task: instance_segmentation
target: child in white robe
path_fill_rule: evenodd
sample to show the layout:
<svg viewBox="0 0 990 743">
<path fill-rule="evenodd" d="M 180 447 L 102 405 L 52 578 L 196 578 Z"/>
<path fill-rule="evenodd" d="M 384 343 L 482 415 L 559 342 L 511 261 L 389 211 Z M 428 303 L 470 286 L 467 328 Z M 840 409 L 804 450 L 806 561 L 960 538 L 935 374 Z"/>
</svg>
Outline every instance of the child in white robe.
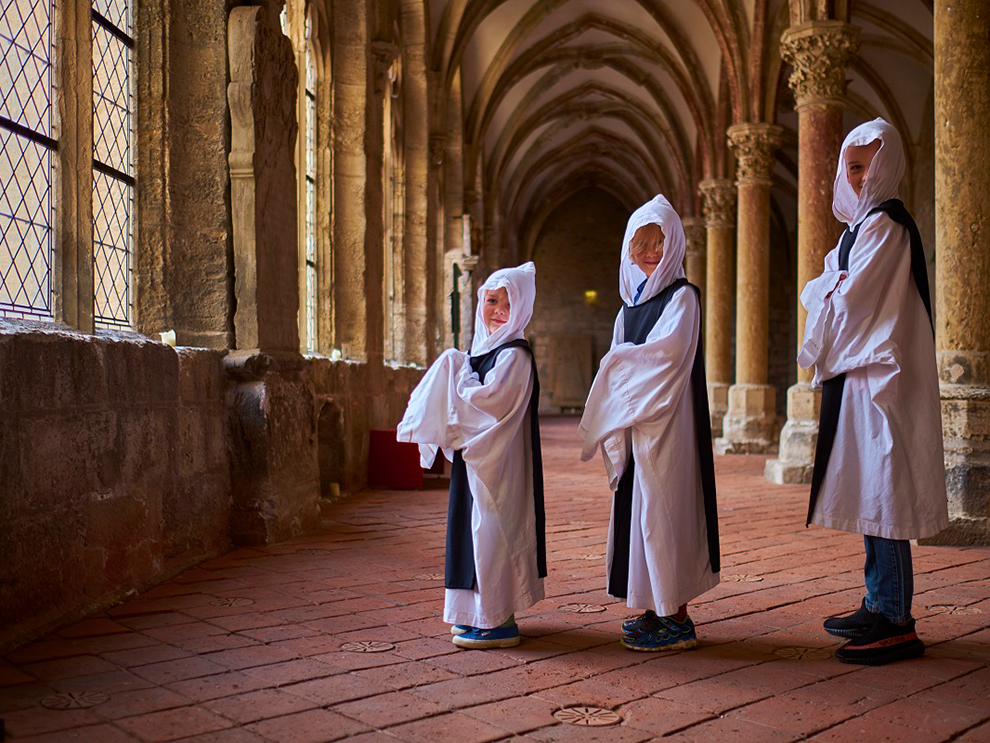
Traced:
<svg viewBox="0 0 990 743">
<path fill-rule="evenodd" d="M 424 467 L 431 467 L 439 447 L 452 462 L 445 568 L 445 621 L 452 623 L 453 643 L 470 648 L 510 647 L 519 644 L 519 630 L 513 615 L 543 599 L 546 570 L 542 470 L 537 413 L 539 386 L 533 354 L 523 334 L 531 317 L 536 293 L 534 263 L 496 271 L 480 286 L 471 355 L 453 348 L 440 355 L 414 390 L 397 432 L 398 440 L 419 443 Z"/>
<path fill-rule="evenodd" d="M 909 540 L 935 535 L 948 524 L 939 393 L 925 255 L 916 225 L 896 195 L 904 170 L 903 148 L 897 131 L 880 118 L 852 129 L 842 145 L 834 187 L 833 213 L 848 226 L 837 247 L 826 255 L 824 273 L 805 287 L 800 298 L 808 314 L 798 361 L 804 369 L 814 366 L 813 385 L 824 389 L 808 522 L 864 535 L 866 595 L 858 611 L 824 621 L 825 631 L 850 640 L 835 653 L 840 661 L 876 665 L 924 654 L 911 614 L 913 575 Z"/>
<path fill-rule="evenodd" d="M 624 304 L 616 320 L 611 350 L 603 358 L 588 397 L 578 432 L 583 441 L 582 460 L 587 461 L 600 448 L 614 495 L 607 551 L 609 596 L 626 599 L 628 607 L 647 610 L 641 617 L 623 622 L 622 645 L 636 651 L 662 651 L 693 647 L 697 643 L 694 625 L 687 613 L 687 603 L 719 583 L 719 555 L 710 421 L 700 339 L 701 313 L 698 289 L 686 281 L 684 272 L 685 238 L 679 215 L 660 194 L 630 216 L 622 245 L 619 288 Z"/>
</svg>

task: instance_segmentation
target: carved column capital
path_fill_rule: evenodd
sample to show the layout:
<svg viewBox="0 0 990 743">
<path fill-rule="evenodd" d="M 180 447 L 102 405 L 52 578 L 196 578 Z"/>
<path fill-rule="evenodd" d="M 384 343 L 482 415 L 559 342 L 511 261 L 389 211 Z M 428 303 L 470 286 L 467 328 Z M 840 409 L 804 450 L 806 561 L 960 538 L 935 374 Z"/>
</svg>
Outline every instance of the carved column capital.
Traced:
<svg viewBox="0 0 990 743">
<path fill-rule="evenodd" d="M 737 158 L 737 180 L 770 183 L 775 159 L 775 152 L 782 142 L 783 127 L 763 122 L 737 124 L 728 128 L 727 133 L 729 144 Z"/>
<path fill-rule="evenodd" d="M 849 59 L 858 49 L 860 38 L 860 28 L 840 21 L 815 21 L 788 28 L 781 36 L 781 57 L 793 66 L 789 79 L 789 85 L 794 92 L 797 108 L 814 103 L 844 104 L 846 87 L 846 66 Z"/>
<path fill-rule="evenodd" d="M 686 252 L 688 256 L 697 255 L 704 256 L 706 251 L 706 240 L 705 221 L 702 217 L 689 216 L 682 219 L 682 225 L 684 230 L 686 242 Z"/>
<path fill-rule="evenodd" d="M 735 203 L 736 199 L 736 188 L 734 182 L 728 179 L 712 179 L 699 182 L 699 190 L 703 198 L 703 209 L 706 227 L 736 227 Z"/>
</svg>

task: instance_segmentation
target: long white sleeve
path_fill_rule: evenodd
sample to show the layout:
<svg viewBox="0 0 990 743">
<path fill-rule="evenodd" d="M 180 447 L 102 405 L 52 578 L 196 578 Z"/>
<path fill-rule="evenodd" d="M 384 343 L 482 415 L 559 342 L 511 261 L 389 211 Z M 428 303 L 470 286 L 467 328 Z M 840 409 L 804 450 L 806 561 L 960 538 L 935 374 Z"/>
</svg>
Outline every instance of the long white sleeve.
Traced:
<svg viewBox="0 0 990 743">
<path fill-rule="evenodd" d="M 815 365 L 815 383 L 851 370 L 873 364 L 901 365 L 900 350 L 891 338 L 893 325 L 897 322 L 907 291 L 917 292 L 910 275 L 910 244 L 906 229 L 881 212 L 864 220 L 850 254 L 848 274 L 839 282 L 837 277 L 843 272 L 827 271 L 802 291 L 802 304 L 815 312 L 813 322 L 807 325 L 799 360 L 802 366 Z"/>
<path fill-rule="evenodd" d="M 607 440 L 618 445 L 617 435 L 629 428 L 639 426 L 663 427 L 688 387 L 696 350 L 701 310 L 694 290 L 682 289 L 675 294 L 643 344 L 619 343 L 603 358 L 589 395 L 578 431 L 583 441 L 582 460 L 590 459 L 601 443 Z"/>
</svg>

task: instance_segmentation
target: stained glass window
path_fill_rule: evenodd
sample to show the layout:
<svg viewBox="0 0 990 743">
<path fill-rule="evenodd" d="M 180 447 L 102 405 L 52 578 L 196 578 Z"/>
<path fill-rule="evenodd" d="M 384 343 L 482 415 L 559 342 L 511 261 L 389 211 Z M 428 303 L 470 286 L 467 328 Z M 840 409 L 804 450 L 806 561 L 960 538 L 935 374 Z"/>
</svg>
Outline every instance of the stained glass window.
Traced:
<svg viewBox="0 0 990 743">
<path fill-rule="evenodd" d="M 52 20 L 52 0 L 0 0 L 0 158 L 0 316 L 44 320 L 53 319 L 52 269 L 54 254 L 54 158 L 57 145 L 53 122 L 53 88 L 52 71 L 53 47 Z"/>
<path fill-rule="evenodd" d="M 92 5 L 93 27 L 93 198 L 94 320 L 97 327 L 130 328 L 132 313 L 132 269 L 134 222 L 134 184 L 133 143 L 134 139 L 133 42 L 131 26 L 132 9 L 128 0 L 98 0 Z"/>
</svg>

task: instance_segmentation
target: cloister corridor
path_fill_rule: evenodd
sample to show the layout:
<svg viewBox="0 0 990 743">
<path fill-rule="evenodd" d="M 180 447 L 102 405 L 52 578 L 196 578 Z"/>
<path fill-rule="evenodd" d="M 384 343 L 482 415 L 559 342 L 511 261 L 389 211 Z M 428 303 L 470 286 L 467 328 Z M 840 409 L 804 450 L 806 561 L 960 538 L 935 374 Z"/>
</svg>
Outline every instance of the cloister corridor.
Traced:
<svg viewBox="0 0 990 743">
<path fill-rule="evenodd" d="M 0 711 L 9 741 L 40 743 L 84 742 L 319 743 L 326 741 L 495 741 L 515 738 L 538 741 L 811 741 L 984 742 L 990 739 L 990 548 L 916 547 L 916 618 L 928 652 L 920 659 L 880 668 L 843 665 L 830 656 L 837 645 L 820 628 L 822 617 L 852 608 L 860 599 L 862 547 L 856 535 L 803 527 L 806 486 L 776 486 L 763 479 L 764 456 L 717 456 L 723 565 L 721 585 L 692 605 L 701 645 L 695 650 L 670 654 L 631 653 L 618 645 L 619 622 L 632 613 L 603 594 L 603 566 L 609 502 L 601 462 L 578 463 L 573 417 L 543 419 L 550 573 L 546 599 L 519 619 L 524 642 L 514 649 L 485 651 L 457 649 L 441 619 L 446 492 L 438 486 L 420 491 L 365 491 L 325 507 L 319 529 L 270 547 L 240 548 L 196 567 L 129 601 L 20 648 L 0 662 Z M 558 722 L 553 713 L 577 705 L 617 712 L 618 723 L 604 728 Z"/>
</svg>

